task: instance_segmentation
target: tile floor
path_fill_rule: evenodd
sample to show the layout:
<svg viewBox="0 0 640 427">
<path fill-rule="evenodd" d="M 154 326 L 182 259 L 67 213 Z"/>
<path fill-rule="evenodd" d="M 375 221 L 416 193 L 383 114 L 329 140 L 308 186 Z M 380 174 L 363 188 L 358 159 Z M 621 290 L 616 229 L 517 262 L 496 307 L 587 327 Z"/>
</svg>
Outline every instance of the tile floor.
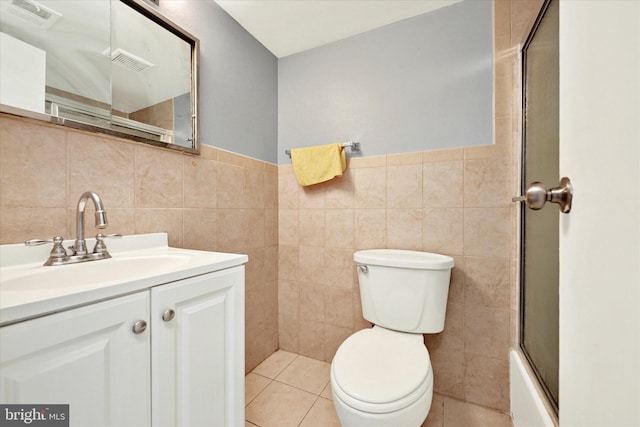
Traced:
<svg viewBox="0 0 640 427">
<path fill-rule="evenodd" d="M 245 427 L 298 427 L 340 427 L 332 402 L 329 382 L 330 364 L 280 350 L 264 361 L 245 377 L 245 390 L 246 418 Z"/>
<path fill-rule="evenodd" d="M 330 364 L 284 351 L 278 350 L 245 377 L 246 427 L 340 427 L 333 405 L 329 382 Z M 509 415 L 437 394 L 435 394 L 430 412 L 422 427 L 513 427 Z"/>
</svg>

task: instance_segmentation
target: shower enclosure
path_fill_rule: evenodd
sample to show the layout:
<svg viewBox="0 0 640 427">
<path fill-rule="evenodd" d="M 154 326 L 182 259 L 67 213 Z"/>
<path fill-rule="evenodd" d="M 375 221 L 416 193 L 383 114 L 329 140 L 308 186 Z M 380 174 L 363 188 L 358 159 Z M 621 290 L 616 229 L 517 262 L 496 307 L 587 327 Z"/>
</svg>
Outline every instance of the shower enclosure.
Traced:
<svg viewBox="0 0 640 427">
<path fill-rule="evenodd" d="M 530 199 L 527 204 L 533 209 L 521 208 L 521 237 L 520 346 L 557 415 L 559 402 L 558 386 L 559 368 L 559 214 L 556 204 L 537 210 Z M 523 194 L 532 187 L 531 183 L 542 183 L 555 186 L 559 179 L 559 11 L 558 0 L 546 0 L 536 22 L 523 48 L 523 133 L 522 172 Z"/>
</svg>

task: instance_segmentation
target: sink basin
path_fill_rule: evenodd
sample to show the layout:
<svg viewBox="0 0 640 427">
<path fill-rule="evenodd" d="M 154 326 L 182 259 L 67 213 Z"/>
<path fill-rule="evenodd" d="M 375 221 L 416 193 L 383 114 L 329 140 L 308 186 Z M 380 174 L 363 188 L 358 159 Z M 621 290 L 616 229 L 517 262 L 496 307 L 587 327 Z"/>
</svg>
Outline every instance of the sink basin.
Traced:
<svg viewBox="0 0 640 427">
<path fill-rule="evenodd" d="M 180 254 L 166 254 L 153 256 L 140 256 L 116 258 L 61 266 L 41 266 L 16 270 L 14 274 L 6 274 L 10 277 L 0 279 L 0 292 L 30 292 L 54 289 L 58 291 L 82 288 L 88 285 L 96 286 L 131 280 L 137 277 L 148 277 L 172 271 L 186 265 L 190 262 L 190 257 Z"/>
<path fill-rule="evenodd" d="M 150 289 L 156 286 L 239 266 L 249 261 L 247 255 L 192 250 L 169 247 L 167 233 L 146 234 L 126 236 L 109 242 L 109 248 L 112 258 L 59 266 L 42 266 L 52 248 L 45 246 L 29 247 L 22 244 L 0 245 L 0 326 L 95 302 Z M 87 240 L 87 246 L 92 247 L 96 242 Z M 64 248 L 74 241 L 65 241 Z"/>
</svg>

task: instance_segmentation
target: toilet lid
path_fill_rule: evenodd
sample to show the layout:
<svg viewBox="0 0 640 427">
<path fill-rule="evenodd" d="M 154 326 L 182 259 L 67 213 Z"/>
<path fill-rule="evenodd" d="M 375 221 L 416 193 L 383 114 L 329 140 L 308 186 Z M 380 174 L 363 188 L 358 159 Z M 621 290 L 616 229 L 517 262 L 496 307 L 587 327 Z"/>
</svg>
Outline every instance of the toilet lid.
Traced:
<svg viewBox="0 0 640 427">
<path fill-rule="evenodd" d="M 334 391 L 352 406 L 371 412 L 383 412 L 402 409 L 415 401 L 432 386 L 432 371 L 428 353 L 421 334 L 413 334 L 391 331 L 378 326 L 371 329 L 362 330 L 354 334 L 342 343 L 332 361 L 332 375 Z"/>
<path fill-rule="evenodd" d="M 408 250 L 388 249 L 370 249 L 366 250 L 361 250 L 354 253 L 354 261 L 365 264 L 392 267 L 434 270 L 440 270 L 451 269 L 454 265 L 454 261 L 451 257 L 444 255 L 426 252 Z"/>
</svg>

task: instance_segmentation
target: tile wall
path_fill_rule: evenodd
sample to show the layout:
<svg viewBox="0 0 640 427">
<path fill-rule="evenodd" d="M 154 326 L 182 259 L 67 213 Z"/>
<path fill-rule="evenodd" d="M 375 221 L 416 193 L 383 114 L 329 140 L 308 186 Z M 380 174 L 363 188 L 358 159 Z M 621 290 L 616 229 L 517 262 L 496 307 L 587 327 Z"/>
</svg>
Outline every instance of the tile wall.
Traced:
<svg viewBox="0 0 640 427">
<path fill-rule="evenodd" d="M 492 147 L 399 154 L 350 160 L 346 173 L 339 180 L 304 189 L 298 186 L 290 166 L 279 166 L 279 293 L 280 349 L 329 362 L 340 343 L 353 332 L 369 325 L 361 316 L 359 293 L 352 258 L 354 250 L 372 248 L 398 248 L 430 251 L 452 255 L 456 262 L 451 285 L 445 332 L 427 338 L 435 371 L 436 391 L 450 396 L 504 410 L 508 408 L 508 374 L 507 351 L 512 342 L 510 322 L 512 315 L 514 210 L 509 199 L 515 187 L 511 174 L 516 160 L 511 154 L 510 140 L 506 139 Z"/>
<path fill-rule="evenodd" d="M 495 1 L 495 144 L 489 146 L 409 153 L 350 159 L 346 172 L 340 179 L 304 189 L 297 184 L 290 165 L 279 166 L 279 266 L 278 270 L 279 340 L 281 349 L 329 362 L 340 343 L 353 332 L 370 325 L 362 318 L 356 277 L 352 259 L 353 251 L 370 248 L 397 248 L 430 251 L 452 255 L 455 261 L 444 333 L 425 337 L 433 362 L 436 392 L 469 402 L 505 411 L 509 409 L 508 349 L 517 343 L 517 229 L 518 207 L 511 202 L 511 197 L 519 192 L 520 144 L 520 120 L 519 49 L 541 5 L 541 0 Z"/>
<path fill-rule="evenodd" d="M 201 156 L 194 156 L 106 136 L 73 130 L 7 115 L 0 115 L 0 244 L 17 243 L 32 238 L 50 238 L 57 234 L 72 239 L 75 235 L 75 210 L 78 197 L 86 190 L 96 191 L 103 199 L 110 224 L 107 232 L 127 234 L 168 231 L 170 246 L 215 251 L 247 253 L 250 257 L 246 269 L 246 368 L 248 372 L 278 348 L 277 306 L 277 166 L 203 145 Z M 94 234 L 90 204 L 87 208 L 87 236 Z"/>
</svg>

